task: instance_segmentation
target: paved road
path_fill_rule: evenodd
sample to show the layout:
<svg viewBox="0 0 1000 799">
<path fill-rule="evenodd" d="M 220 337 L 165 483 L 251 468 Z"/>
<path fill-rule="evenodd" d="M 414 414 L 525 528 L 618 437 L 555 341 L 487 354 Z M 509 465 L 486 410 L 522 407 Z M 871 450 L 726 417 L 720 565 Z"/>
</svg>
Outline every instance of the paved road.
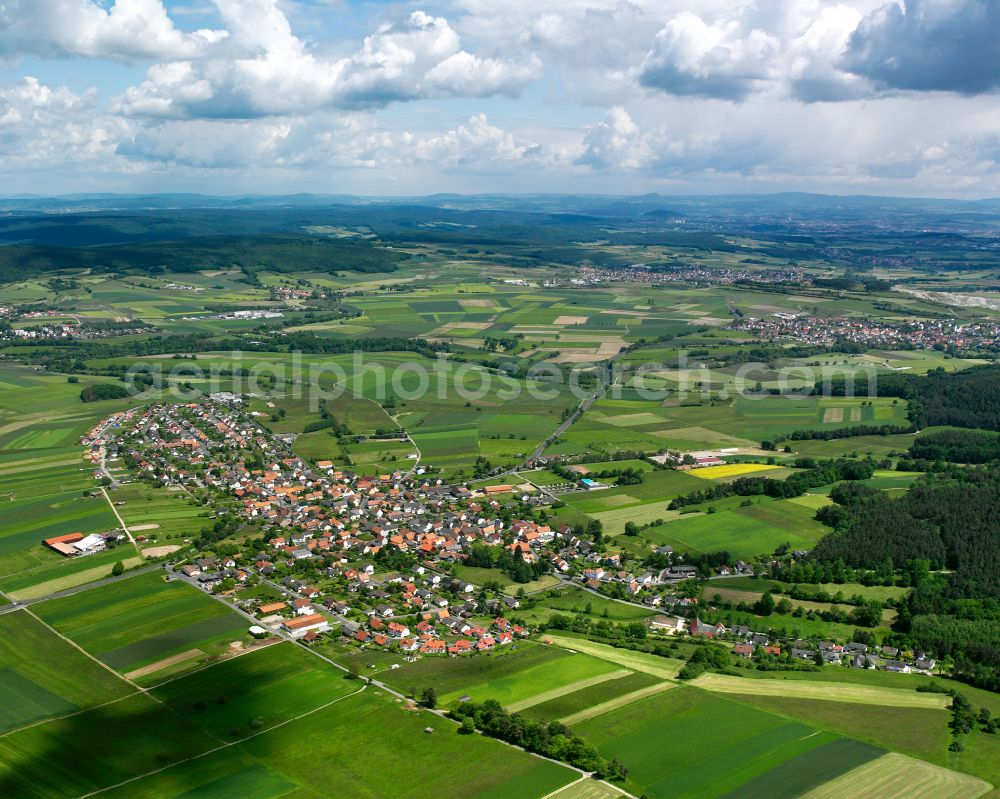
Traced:
<svg viewBox="0 0 1000 799">
<path fill-rule="evenodd" d="M 101 487 L 101 491 L 106 500 L 119 523 L 119 525 L 126 535 L 138 554 L 142 555 L 137 543 L 125 523 L 107 492 L 105 488 Z"/>
<path fill-rule="evenodd" d="M 106 460 L 106 448 L 102 446 L 101 449 L 101 458 L 99 468 L 100 472 L 111 481 L 109 487 L 116 488 L 121 485 L 117 479 L 111 474 L 107 467 Z"/>
<path fill-rule="evenodd" d="M 657 610 L 642 604 L 609 596 L 587 586 L 583 583 L 574 580 L 569 575 L 557 574 L 558 579 L 565 585 L 575 587 L 599 597 L 605 600 L 627 605 L 649 612 L 654 612 Z"/>
<path fill-rule="evenodd" d="M 522 468 L 527 464 L 538 459 L 553 440 L 559 437 L 587 411 L 608 389 L 612 384 L 614 363 L 621 353 L 598 365 L 600 376 L 600 385 L 591 395 L 584 399 L 571 415 L 560 424 L 553 433 L 540 443 L 533 452 L 512 471 Z"/>
</svg>

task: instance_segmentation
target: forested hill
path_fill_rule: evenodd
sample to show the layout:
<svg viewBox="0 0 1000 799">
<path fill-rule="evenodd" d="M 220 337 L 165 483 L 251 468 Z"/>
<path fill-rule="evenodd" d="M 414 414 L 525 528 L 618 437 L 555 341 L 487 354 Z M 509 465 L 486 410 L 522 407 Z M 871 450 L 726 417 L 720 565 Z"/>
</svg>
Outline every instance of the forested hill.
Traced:
<svg viewBox="0 0 1000 799">
<path fill-rule="evenodd" d="M 236 235 L 203 237 L 99 246 L 64 247 L 37 245 L 9 245 L 0 247 L 0 282 L 19 280 L 31 275 L 63 269 L 88 269 L 113 272 L 187 272 L 208 269 L 226 269 L 238 267 L 251 276 L 259 271 L 284 272 L 336 272 L 342 270 L 361 272 L 392 272 L 406 255 L 363 240 L 348 240 L 288 235 Z"/>
<path fill-rule="evenodd" d="M 1000 365 L 991 364 L 955 372 L 946 372 L 942 369 L 935 369 L 922 376 L 898 373 L 879 376 L 873 395 L 904 398 L 908 400 L 908 416 L 918 430 L 928 426 L 951 426 L 1000 430 Z M 841 382 L 832 386 L 833 393 L 839 395 L 846 394 L 847 385 Z M 853 388 L 861 395 L 867 390 L 867 386 L 860 384 Z"/>
</svg>

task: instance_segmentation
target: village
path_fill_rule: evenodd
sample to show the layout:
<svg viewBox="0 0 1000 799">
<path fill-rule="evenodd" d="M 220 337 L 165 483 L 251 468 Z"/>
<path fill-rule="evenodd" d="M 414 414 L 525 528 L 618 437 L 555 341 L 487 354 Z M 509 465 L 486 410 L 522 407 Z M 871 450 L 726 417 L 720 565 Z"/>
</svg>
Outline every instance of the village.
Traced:
<svg viewBox="0 0 1000 799">
<path fill-rule="evenodd" d="M 717 618 L 717 608 L 698 598 L 697 584 L 707 575 L 663 545 L 653 552 L 660 567 L 652 569 L 624 553 L 608 551 L 583 530 L 545 524 L 532 516 L 539 507 L 513 496 L 509 486 L 450 485 L 420 470 L 363 477 L 320 459 L 314 465 L 294 455 L 284 439 L 266 432 L 243 407 L 239 396 L 221 395 L 210 401 L 131 408 L 105 418 L 83 438 L 92 462 L 102 467 L 110 459 L 121 459 L 140 479 L 160 488 L 201 492 L 219 499 L 215 515 L 243 526 L 250 546 L 236 546 L 225 538 L 179 552 L 166 567 L 171 575 L 230 602 L 255 620 L 252 636 L 278 635 L 312 645 L 324 638 L 340 638 L 359 648 L 400 652 L 408 658 L 473 654 L 509 646 L 538 630 L 518 617 L 532 597 L 456 577 L 456 567 L 485 560 L 524 582 L 551 573 L 560 585 L 656 612 L 645 625 L 651 638 L 680 636 L 727 641 L 734 656 L 903 672 L 932 670 L 935 664 L 918 653 L 902 661 L 890 647 L 879 652 L 862 643 L 777 638 L 744 625 L 702 621 L 702 612 Z M 69 537 L 44 543 L 69 557 L 105 548 L 102 536 Z M 738 560 L 711 569 L 708 579 L 754 575 L 761 565 Z M 714 453 L 701 453 L 676 468 L 698 468 L 721 462 Z M 113 546 L 123 535 L 114 529 L 103 537 Z"/>
<path fill-rule="evenodd" d="M 672 264 L 668 266 L 637 263 L 626 267 L 616 268 L 581 266 L 577 271 L 580 276 L 570 282 L 580 285 L 599 285 L 603 283 L 622 281 L 650 285 L 659 285 L 675 283 L 688 283 L 698 286 L 731 285 L 739 283 L 771 283 L 797 285 L 808 284 L 808 279 L 802 270 L 795 268 L 776 269 L 747 267 L 738 269 L 700 266 L 695 264 Z"/>
<path fill-rule="evenodd" d="M 804 345 L 829 345 L 844 342 L 864 348 L 899 349 L 973 350 L 993 350 L 1000 344 L 1000 324 L 993 322 L 980 322 L 966 323 L 951 319 L 913 320 L 897 323 L 858 318 L 838 317 L 820 317 L 791 312 L 775 312 L 766 317 L 743 317 L 732 322 L 727 329 L 747 332 L 764 341 L 791 340 Z"/>
</svg>

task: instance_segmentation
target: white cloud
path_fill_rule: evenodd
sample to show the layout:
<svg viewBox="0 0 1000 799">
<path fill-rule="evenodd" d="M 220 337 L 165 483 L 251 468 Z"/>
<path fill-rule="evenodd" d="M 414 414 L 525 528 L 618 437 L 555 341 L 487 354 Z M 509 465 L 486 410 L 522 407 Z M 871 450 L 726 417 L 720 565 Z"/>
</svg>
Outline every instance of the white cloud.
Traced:
<svg viewBox="0 0 1000 799">
<path fill-rule="evenodd" d="M 851 37 L 850 46 L 843 59 L 844 68 L 869 78 L 882 88 L 923 91 L 948 91 L 971 95 L 996 91 L 1000 86 L 1000 5 L 994 0 L 906 0 L 906 3 L 888 3 L 863 19 Z"/>
<path fill-rule="evenodd" d="M 44 167 L 72 162 L 93 162 L 113 155 L 116 144 L 126 126 L 122 120 L 96 113 L 96 97 L 93 91 L 77 94 L 65 87 L 52 88 L 30 76 L 17 83 L 0 84 L 0 167 L 5 169 L 22 168 L 28 163 Z"/>
<path fill-rule="evenodd" d="M 314 55 L 295 34 L 276 0 L 215 0 L 231 36 L 213 46 L 203 58 L 153 66 L 140 86 L 128 89 L 117 105 L 122 113 L 133 116 L 246 118 L 287 114 L 305 114 L 327 108 L 381 107 L 395 101 L 456 96 L 517 95 L 526 84 L 538 77 L 540 65 L 536 58 L 515 62 L 468 53 L 446 19 L 415 11 L 399 22 L 383 24 L 363 42 L 361 49 L 348 58 L 327 59 Z"/>
<path fill-rule="evenodd" d="M 135 159 L 209 169 L 252 167 L 281 169 L 354 168 L 379 169 L 429 165 L 442 170 L 472 168 L 483 169 L 543 167 L 555 165 L 561 156 L 537 143 L 491 124 L 484 114 L 478 114 L 456 127 L 439 133 L 395 131 L 381 127 L 372 115 L 364 113 L 325 113 L 309 117 L 243 120 L 174 120 L 142 125 L 117 147 L 118 155 Z"/>
<path fill-rule="evenodd" d="M 777 59 L 782 45 L 776 37 L 758 28 L 744 29 L 738 20 L 732 19 L 708 24 L 695 14 L 683 13 L 673 19 L 656 34 L 653 45 L 640 67 L 640 79 L 643 85 L 673 94 L 715 97 L 740 101 L 750 94 L 763 88 L 777 77 Z"/>
<path fill-rule="evenodd" d="M 583 153 L 575 160 L 578 164 L 590 166 L 597 169 L 613 169 L 634 170 L 647 166 L 652 158 L 652 150 L 649 142 L 623 107 L 615 107 L 610 109 L 605 119 L 589 128 L 583 137 Z"/>
<path fill-rule="evenodd" d="M 199 120 L 180 122 L 172 121 L 137 128 L 130 137 L 118 144 L 116 154 L 130 158 L 210 169 L 236 168 L 265 163 L 277 167 L 282 164 L 280 149 L 293 130 L 293 123 L 287 120 L 256 120 L 248 122 L 222 122 Z"/>
<path fill-rule="evenodd" d="M 0 164 L 8 184 L 32 191 L 31 174 L 82 176 L 74 187 L 92 188 L 86 176 L 154 175 L 167 186 L 172 175 L 203 191 L 229 191 L 233 185 L 347 191 L 408 186 L 415 192 L 455 189 L 643 191 L 678 186 L 725 190 L 746 187 L 1000 194 L 1000 29 L 1000 4 L 981 0 L 642 0 L 449 0 L 432 13 L 401 4 L 367 4 L 364 14 L 387 14 L 354 44 L 338 38 L 337 15 L 358 15 L 350 5 L 289 0 L 201 0 L 197 8 L 161 0 L 0 0 L 0 69 L 24 56 L 58 59 L 44 67 L 50 86 L 24 75 L 34 61 L 0 72 Z M 190 32 L 173 25 L 191 8 L 221 31 Z M 80 57 L 128 62 L 78 70 Z M 101 94 L 77 89 L 82 73 L 100 82 Z M 137 81 L 129 68 L 142 59 L 152 62 Z M 534 80 L 538 87 L 517 103 L 509 102 Z M 389 104 L 411 102 L 410 108 L 381 112 Z"/>
<path fill-rule="evenodd" d="M 559 156 L 537 143 L 511 133 L 489 123 L 485 114 L 480 113 L 470 118 L 468 122 L 442 134 L 419 137 L 408 134 L 405 139 L 414 160 L 434 164 L 456 166 L 473 164 L 496 167 L 502 166 L 523 167 L 552 166 L 559 160 Z"/>
<path fill-rule="evenodd" d="M 641 85 L 677 96 L 696 96 L 742 101 L 755 94 L 772 94 L 808 101 L 838 101 L 864 97 L 880 97 L 895 91 L 946 91 L 972 95 L 1000 90 L 1000 5 L 992 0 L 916 0 L 821 2 L 817 0 L 753 0 L 735 3 L 720 14 L 682 12 L 670 18 L 657 34 L 638 71 Z"/>
<path fill-rule="evenodd" d="M 109 10 L 95 0 L 5 0 L 0 3 L 0 56 L 15 57 L 34 55 L 63 57 L 78 56 L 126 60 L 187 58 L 197 56 L 208 45 L 225 36 L 223 32 L 207 30 L 185 33 L 175 27 L 160 0 L 116 0 Z"/>
</svg>

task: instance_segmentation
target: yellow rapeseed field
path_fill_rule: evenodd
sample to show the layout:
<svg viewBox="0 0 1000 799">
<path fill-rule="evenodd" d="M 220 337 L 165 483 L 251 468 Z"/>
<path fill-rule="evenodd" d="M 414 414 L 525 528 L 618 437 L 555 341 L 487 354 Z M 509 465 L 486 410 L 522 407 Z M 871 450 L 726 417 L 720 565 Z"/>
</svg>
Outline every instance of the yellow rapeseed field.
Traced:
<svg viewBox="0 0 1000 799">
<path fill-rule="evenodd" d="M 754 472 L 776 469 L 781 467 L 777 465 L 773 465 L 756 463 L 732 463 L 718 466 L 712 466 L 696 469 L 692 469 L 689 473 L 693 476 L 705 479 L 716 479 L 739 476 Z"/>
</svg>

